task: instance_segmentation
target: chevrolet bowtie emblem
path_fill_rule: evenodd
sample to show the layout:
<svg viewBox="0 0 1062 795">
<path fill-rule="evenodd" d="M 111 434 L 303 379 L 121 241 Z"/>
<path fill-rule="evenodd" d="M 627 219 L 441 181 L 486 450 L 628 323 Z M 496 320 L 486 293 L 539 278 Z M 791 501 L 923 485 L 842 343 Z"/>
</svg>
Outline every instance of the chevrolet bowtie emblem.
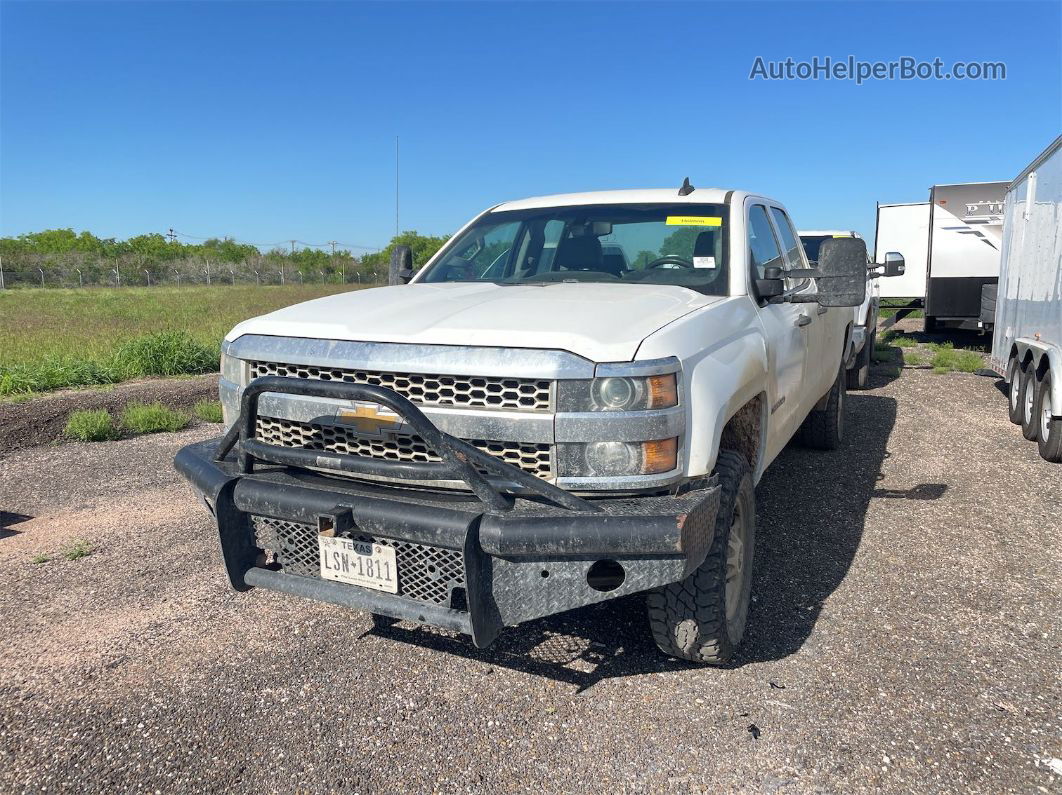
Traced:
<svg viewBox="0 0 1062 795">
<path fill-rule="evenodd" d="M 398 429 L 403 423 L 402 418 L 396 413 L 377 404 L 371 403 L 357 403 L 353 409 L 344 409 L 339 411 L 337 417 L 343 424 L 353 426 L 358 432 L 368 434 L 377 434 L 386 429 Z"/>
</svg>

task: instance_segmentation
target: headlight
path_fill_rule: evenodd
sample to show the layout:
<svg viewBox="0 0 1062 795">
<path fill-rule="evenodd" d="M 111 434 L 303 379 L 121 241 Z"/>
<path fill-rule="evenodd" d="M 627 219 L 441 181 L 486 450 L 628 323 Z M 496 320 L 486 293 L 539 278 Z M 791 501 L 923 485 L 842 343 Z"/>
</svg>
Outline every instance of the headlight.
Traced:
<svg viewBox="0 0 1062 795">
<path fill-rule="evenodd" d="M 678 437 L 666 439 L 638 442 L 623 442 L 609 441 L 586 443 L 571 443 L 558 445 L 559 477 L 613 477 L 658 474 L 674 470 L 678 465 Z"/>
<path fill-rule="evenodd" d="M 584 455 L 587 470 L 593 475 L 602 476 L 614 476 L 628 474 L 637 471 L 640 455 L 636 445 L 622 442 L 594 442 L 586 445 Z"/>
<path fill-rule="evenodd" d="M 644 381 L 620 377 L 608 377 L 592 381 L 591 388 L 592 399 L 595 405 L 604 410 L 628 410 L 639 401 L 640 393 L 644 393 Z"/>
<path fill-rule="evenodd" d="M 639 377 L 611 376 L 590 380 L 560 381 L 558 385 L 558 410 L 564 412 L 607 411 L 632 411 L 669 408 L 678 405 L 678 385 L 676 372 L 665 374 Z"/>
</svg>

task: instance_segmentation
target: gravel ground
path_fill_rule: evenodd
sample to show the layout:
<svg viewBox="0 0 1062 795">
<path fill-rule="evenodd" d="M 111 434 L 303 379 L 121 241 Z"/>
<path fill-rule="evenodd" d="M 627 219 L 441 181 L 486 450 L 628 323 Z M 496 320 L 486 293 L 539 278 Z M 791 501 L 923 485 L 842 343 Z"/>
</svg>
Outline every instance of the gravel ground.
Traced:
<svg viewBox="0 0 1062 795">
<path fill-rule="evenodd" d="M 239 596 L 225 585 L 211 522 L 169 465 L 176 448 L 217 432 L 210 427 L 98 445 L 71 444 L 13 452 L 0 469 L 3 510 L 30 516 L 0 535 L 0 791 L 589 791 L 1061 791 L 1062 734 L 1060 730 L 1061 466 L 1047 464 L 1006 418 L 1003 398 L 992 378 L 875 369 L 875 390 L 850 395 L 849 441 L 835 454 L 787 449 L 760 484 L 757 571 L 749 635 L 741 658 L 729 669 L 693 668 L 659 656 L 650 639 L 639 598 L 628 598 L 508 630 L 493 650 L 478 651 L 460 637 L 407 625 L 374 631 L 366 615 L 258 590 Z M 93 553 L 73 562 L 58 555 L 77 538 L 91 542 Z"/>
</svg>

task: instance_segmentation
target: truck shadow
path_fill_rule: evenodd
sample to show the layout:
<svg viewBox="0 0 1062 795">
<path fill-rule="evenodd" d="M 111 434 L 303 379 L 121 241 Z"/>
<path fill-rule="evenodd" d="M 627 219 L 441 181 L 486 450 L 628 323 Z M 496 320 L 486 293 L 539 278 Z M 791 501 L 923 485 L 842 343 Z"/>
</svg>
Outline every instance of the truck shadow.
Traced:
<svg viewBox="0 0 1062 795">
<path fill-rule="evenodd" d="M 845 578 L 858 549 L 871 499 L 938 499 L 948 487 L 942 484 L 921 484 L 906 490 L 878 488 L 882 464 L 888 456 L 887 445 L 897 416 L 895 399 L 862 393 L 849 394 L 849 434 L 841 449 L 830 454 L 789 446 L 767 472 L 757 489 L 758 529 L 753 596 L 745 645 L 730 667 L 781 659 L 799 651 L 813 631 L 824 603 Z M 570 684 L 582 691 L 605 679 L 698 667 L 662 656 L 649 634 L 642 595 L 635 595 L 534 621 L 505 631 L 491 648 L 479 651 L 468 639 L 445 631 L 402 624 L 375 628 L 369 633 L 474 660 L 484 665 L 505 667 Z"/>
</svg>

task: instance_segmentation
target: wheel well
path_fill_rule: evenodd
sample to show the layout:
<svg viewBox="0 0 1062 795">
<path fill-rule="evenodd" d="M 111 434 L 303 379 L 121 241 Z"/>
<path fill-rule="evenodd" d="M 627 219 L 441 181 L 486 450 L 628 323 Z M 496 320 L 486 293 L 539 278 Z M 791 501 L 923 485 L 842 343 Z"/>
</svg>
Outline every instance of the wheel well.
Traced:
<svg viewBox="0 0 1062 795">
<path fill-rule="evenodd" d="M 1050 364 L 1049 361 L 1049 357 L 1046 353 L 1042 353 L 1036 371 L 1037 378 L 1042 378 L 1049 368 Z"/>
<path fill-rule="evenodd" d="M 758 395 L 743 406 L 728 420 L 722 431 L 720 439 L 720 449 L 731 449 L 744 455 L 752 471 L 756 471 L 761 446 L 763 413 L 763 395 Z"/>
</svg>

